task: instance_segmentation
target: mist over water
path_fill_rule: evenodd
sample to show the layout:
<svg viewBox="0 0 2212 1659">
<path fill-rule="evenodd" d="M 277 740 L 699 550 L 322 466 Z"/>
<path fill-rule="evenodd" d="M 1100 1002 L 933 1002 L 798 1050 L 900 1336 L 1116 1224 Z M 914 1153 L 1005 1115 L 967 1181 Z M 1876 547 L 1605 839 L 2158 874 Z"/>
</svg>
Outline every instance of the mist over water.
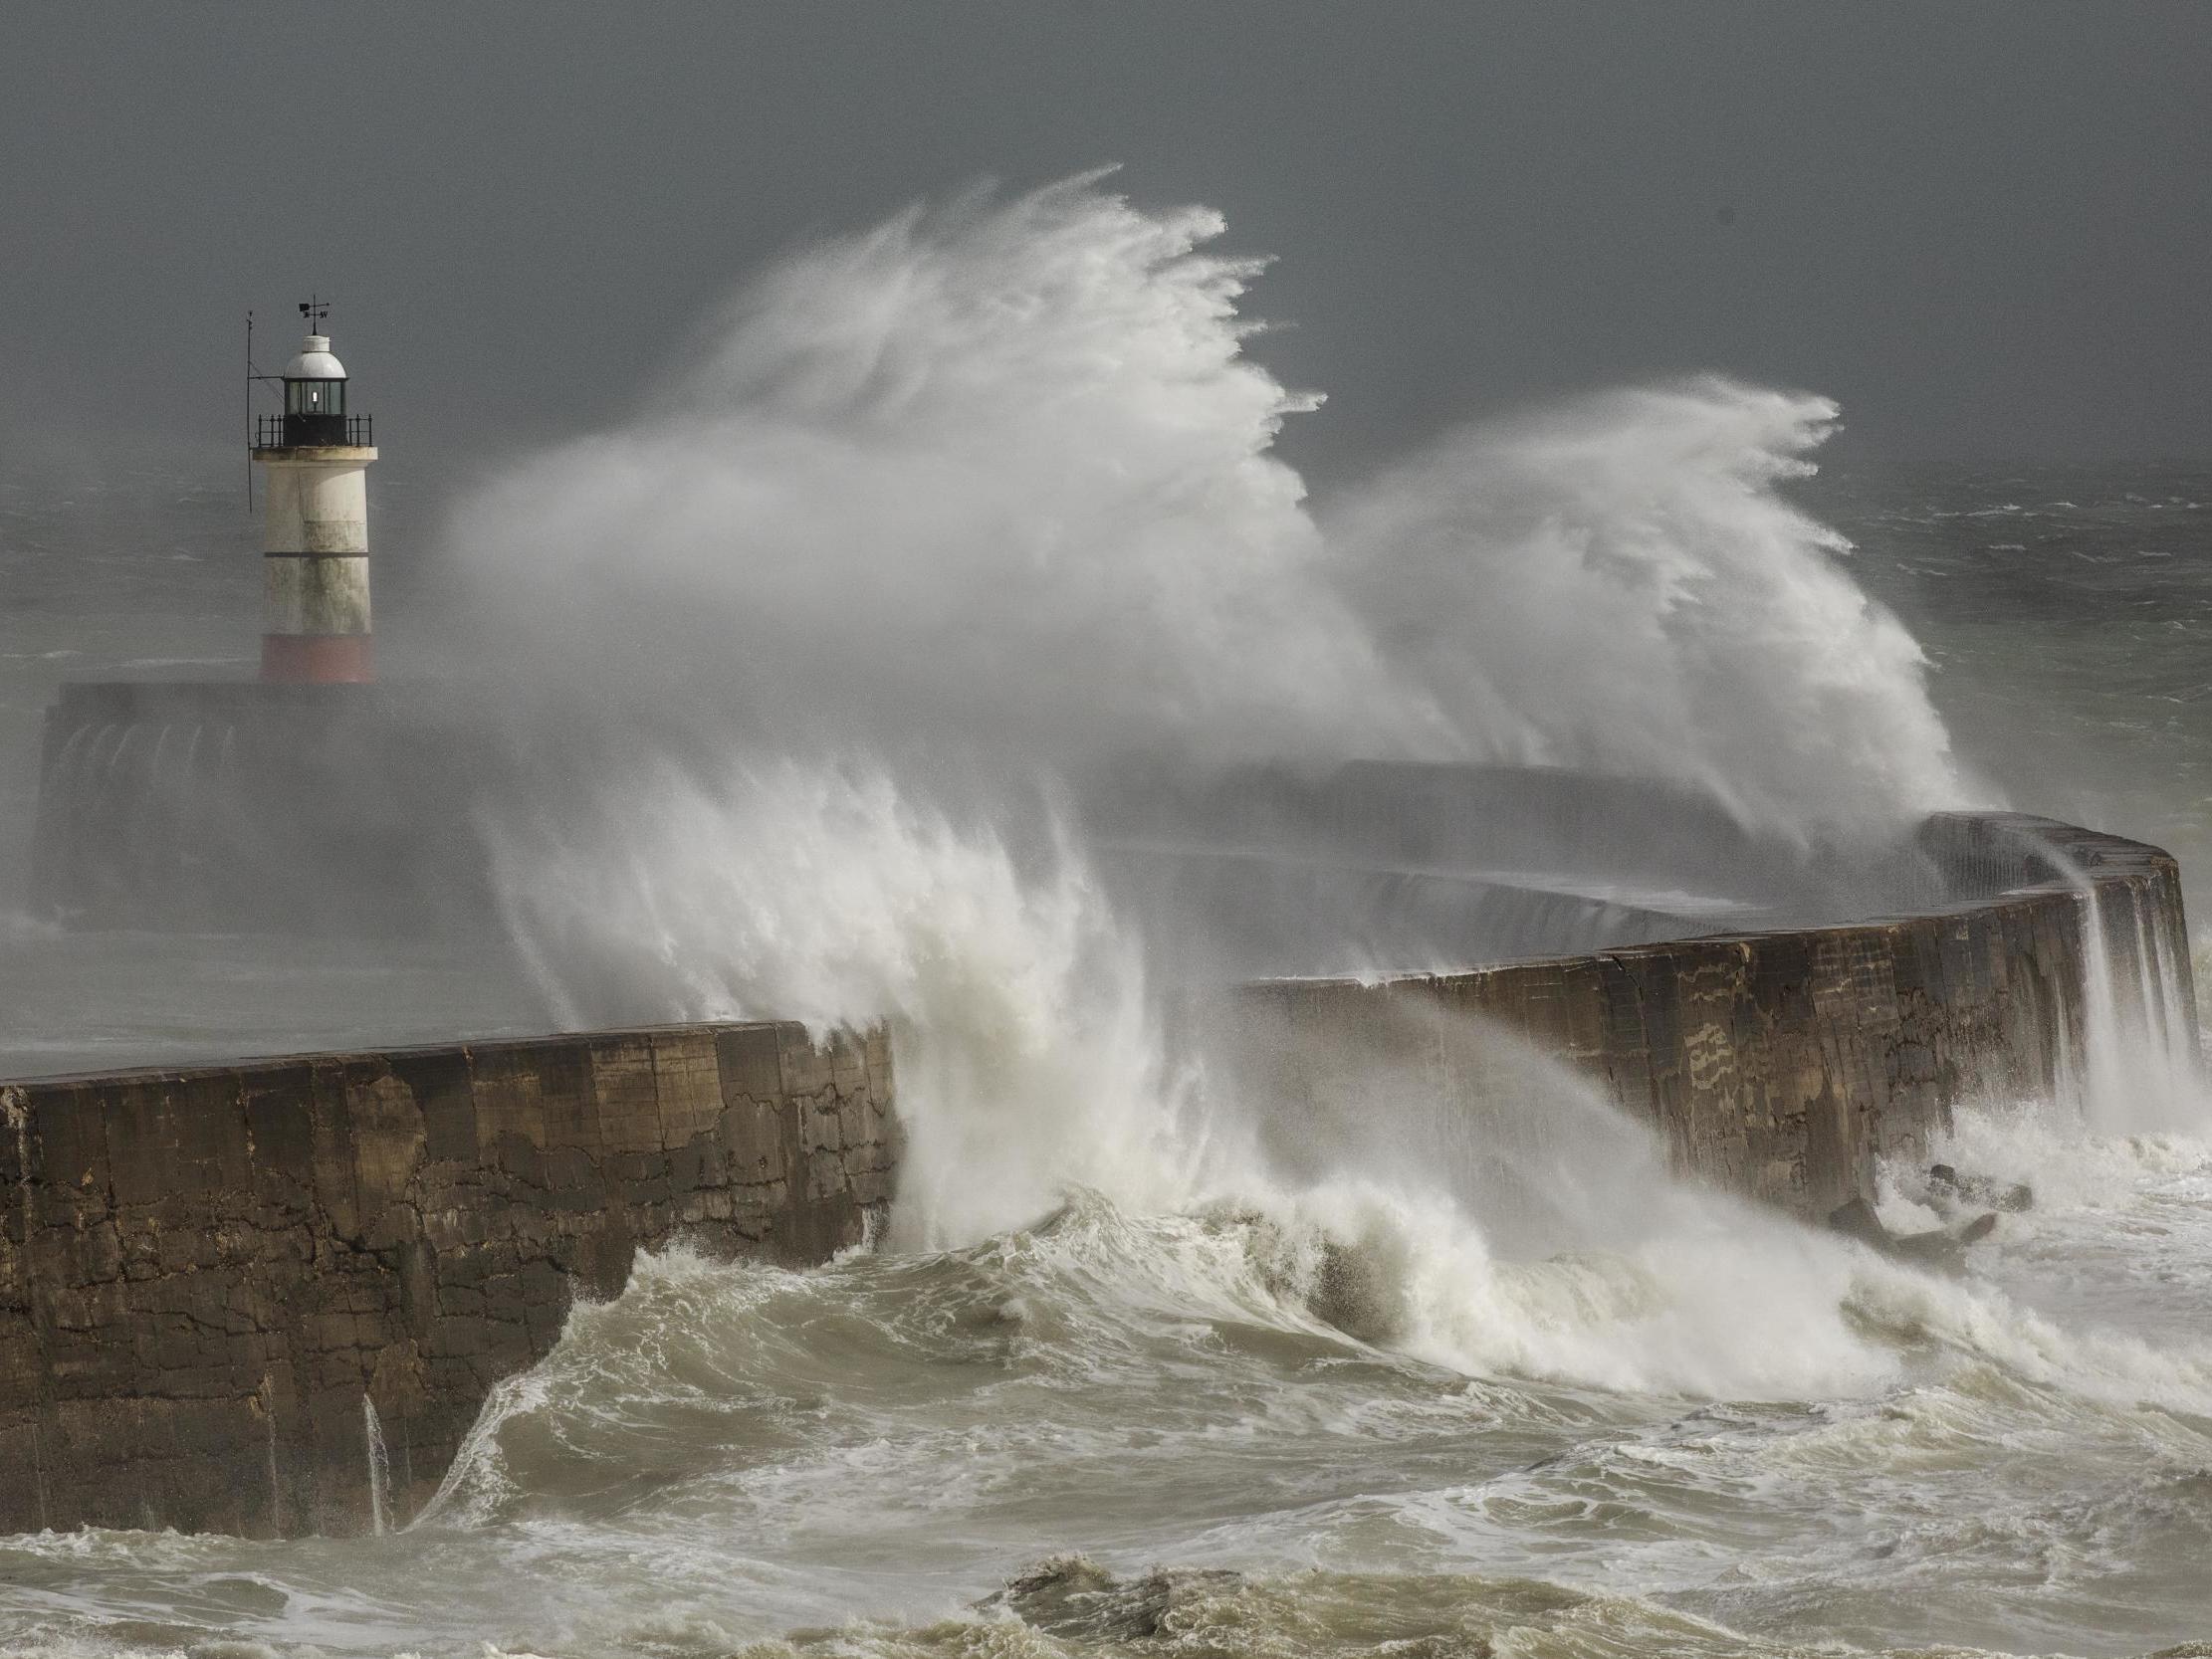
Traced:
<svg viewBox="0 0 2212 1659">
<path fill-rule="evenodd" d="M 1844 541 L 1787 497 L 1837 418 L 1827 401 L 1713 379 L 1613 392 L 1452 434 L 1361 487 L 1317 504 L 1271 446 L 1285 419 L 1326 417 L 1251 356 L 1253 260 L 1220 255 L 1217 214 L 1138 209 L 1091 176 L 1011 199 L 984 193 L 799 252 L 738 293 L 619 427 L 523 463 L 455 515 L 444 656 L 470 665 L 470 724 L 505 760 L 475 806 L 500 918 L 535 995 L 565 1024 L 750 1016 L 893 1026 L 906 1150 L 888 1237 L 813 1272 L 648 1254 L 620 1298 L 578 1309 L 549 1359 L 499 1388 L 430 1512 L 382 1538 L 274 1544 L 114 1533 L 0 1541 L 0 1648 L 37 1652 L 593 1653 L 1755 1653 L 1925 1650 L 2133 1654 L 2212 1631 L 2200 1570 L 2212 1534 L 2212 1145 L 2167 1057 L 2084 1067 L 2084 1101 L 1990 1103 L 1946 1151 L 2042 1197 L 1946 1279 L 1668 1178 L 1661 1149 L 1566 1070 L 1490 1032 L 1492 1109 L 1474 1121 L 1416 1073 L 1376 1076 L 1292 1124 L 1242 1071 L 1205 996 L 1217 942 L 1116 871 L 1098 806 L 1141 763 L 1207 779 L 1265 764 L 1298 779 L 1351 760 L 1512 761 L 1691 786 L 1749 834 L 1811 861 L 1892 838 L 1928 809 L 1979 802 L 1928 698 L 1920 647 L 1850 579 Z M 1896 1170 L 1884 1215 L 1940 1220 L 1919 1170 Z"/>
</svg>

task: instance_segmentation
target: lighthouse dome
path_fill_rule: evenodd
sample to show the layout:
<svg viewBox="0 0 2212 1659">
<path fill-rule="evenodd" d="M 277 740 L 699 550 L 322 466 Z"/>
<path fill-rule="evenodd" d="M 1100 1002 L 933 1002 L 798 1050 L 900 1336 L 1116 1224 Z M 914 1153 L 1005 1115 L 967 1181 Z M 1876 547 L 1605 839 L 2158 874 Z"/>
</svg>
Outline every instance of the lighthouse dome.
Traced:
<svg viewBox="0 0 2212 1659">
<path fill-rule="evenodd" d="M 329 336 L 311 333 L 306 337 L 301 352 L 292 359 L 283 372 L 285 380 L 341 380 L 347 378 L 343 364 L 331 352 Z"/>
</svg>

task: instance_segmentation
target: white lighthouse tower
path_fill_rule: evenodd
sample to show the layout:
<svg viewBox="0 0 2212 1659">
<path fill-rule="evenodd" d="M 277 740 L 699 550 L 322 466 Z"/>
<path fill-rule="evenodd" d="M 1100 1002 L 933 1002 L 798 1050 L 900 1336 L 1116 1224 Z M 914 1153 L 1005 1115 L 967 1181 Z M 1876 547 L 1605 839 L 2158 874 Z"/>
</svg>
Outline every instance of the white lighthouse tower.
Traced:
<svg viewBox="0 0 2212 1659">
<path fill-rule="evenodd" d="M 284 683 L 366 683 L 374 680 L 364 471 L 377 457 L 368 416 L 347 412 L 347 377 L 326 334 L 313 332 L 283 372 L 284 413 L 259 419 L 252 458 L 267 470 L 264 539 L 265 608 L 261 680 Z M 310 303 L 301 308 L 311 327 L 321 326 L 326 308 Z"/>
</svg>

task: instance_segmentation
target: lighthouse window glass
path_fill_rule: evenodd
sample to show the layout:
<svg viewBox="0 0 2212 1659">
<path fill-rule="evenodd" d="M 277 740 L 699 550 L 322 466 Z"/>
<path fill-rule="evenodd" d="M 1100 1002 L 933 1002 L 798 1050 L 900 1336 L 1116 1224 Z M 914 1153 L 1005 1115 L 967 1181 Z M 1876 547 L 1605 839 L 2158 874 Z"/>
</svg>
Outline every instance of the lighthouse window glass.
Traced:
<svg viewBox="0 0 2212 1659">
<path fill-rule="evenodd" d="M 286 385 L 286 410 L 288 414 L 340 414 L 344 412 L 344 380 L 287 380 Z"/>
</svg>

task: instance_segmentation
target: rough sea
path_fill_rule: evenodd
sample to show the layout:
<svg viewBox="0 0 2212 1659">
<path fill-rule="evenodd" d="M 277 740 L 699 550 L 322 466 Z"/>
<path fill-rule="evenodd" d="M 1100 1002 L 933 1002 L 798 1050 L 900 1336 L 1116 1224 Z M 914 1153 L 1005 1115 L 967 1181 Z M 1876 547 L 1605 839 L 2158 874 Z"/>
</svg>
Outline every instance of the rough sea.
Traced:
<svg viewBox="0 0 2212 1659">
<path fill-rule="evenodd" d="M 512 913 L 543 971 L 518 978 L 459 946 L 65 930 L 21 900 L 40 712 L 65 677 L 251 674 L 260 558 L 230 461 L 86 475 L 0 472 L 0 1075 L 540 1029 L 597 1011 L 560 965 L 591 951 L 623 970 L 633 1012 L 895 1016 L 962 1062 L 901 1072 L 902 1107 L 939 1181 L 903 1195 L 884 1241 L 809 1272 L 647 1254 L 616 1301 L 577 1307 L 552 1355 L 496 1392 L 437 1501 L 381 1536 L 278 1542 L 113 1530 L 0 1539 L 0 1656 L 418 1655 L 717 1659 L 727 1655 L 2212 1655 L 2212 1124 L 2203 1101 L 1985 1102 L 1938 1151 L 2037 1197 L 1941 1276 L 1663 1178 L 1651 1144 L 1560 1076 L 1530 1098 L 1583 1137 L 1568 1209 L 1595 1219 L 1572 1249 L 1525 1250 L 1455 1196 L 1452 1169 L 1418 1188 L 1355 1164 L 1293 1187 L 1229 1158 L 1179 1157 L 1185 1091 L 1147 1040 L 1134 982 L 1076 880 L 1028 882 L 998 846 L 859 783 L 755 768 L 742 798 L 617 791 L 676 888 L 638 892 L 583 851 L 516 843 L 566 911 Z M 1620 403 L 1447 451 L 1315 529 L 1265 448 L 1290 399 L 1239 366 L 1232 305 L 1250 271 L 1191 256 L 1217 224 L 1145 221 L 1077 185 L 940 232 L 897 226 L 772 285 L 713 371 L 728 489 L 647 523 L 625 557 L 740 644 L 683 670 L 711 706 L 724 673 L 765 664 L 734 706 L 798 682 L 825 708 L 901 628 L 921 643 L 884 672 L 895 701 L 1023 740 L 1102 712 L 1117 739 L 1156 712 L 1098 691 L 1145 684 L 1164 623 L 1113 585 L 1129 560 L 1217 621 L 1176 665 L 1178 713 L 1216 690 L 1196 673 L 1254 612 L 1231 567 L 1433 542 L 1448 518 L 1487 559 L 1445 638 L 1423 644 L 1463 566 L 1409 594 L 1368 576 L 1266 635 L 1313 646 L 1254 707 L 1215 711 L 1223 732 L 1367 674 L 1339 619 L 1370 618 L 1412 707 L 1488 708 L 1483 736 L 1517 759 L 1620 733 L 1752 814 L 1909 807 L 1953 761 L 1961 793 L 2152 840 L 2179 854 L 2196 914 L 2212 918 L 2212 470 L 2201 466 L 1766 466 L 1815 446 L 1826 407 L 1719 385 Z M 582 490 L 603 466 L 612 523 L 677 429 L 555 456 L 533 488 L 580 536 L 568 565 L 553 518 L 517 530 L 516 566 L 584 592 L 605 547 Z M 408 632 L 444 503 L 371 478 L 387 666 L 435 669 Z M 895 328 L 846 376 L 833 344 L 788 348 L 892 266 L 947 280 L 884 284 L 943 337 L 908 361 Z M 806 555 L 724 611 L 712 563 L 684 563 L 699 522 L 765 524 Z M 1091 607 L 1031 665 L 941 652 L 931 627 L 1043 616 L 1068 592 Z M 996 295 L 1010 267 L 1066 333 L 1009 343 L 1003 306 L 965 334 L 958 278 Z M 1935 1220 L 1915 1170 L 1895 1170 L 1883 1214 L 1899 1227 Z M 1544 718 L 1585 683 L 1611 687 L 1613 720 Z M 1004 529 L 1020 556 L 977 574 L 963 550 Z M 894 598 L 871 618 L 851 576 L 881 566 Z M 1788 666 L 1833 654 L 1794 704 Z M 939 561 L 905 587 L 888 559 Z M 1102 329 L 1161 350 L 1096 350 Z M 1906 634 L 1927 654 L 1927 715 Z"/>
<path fill-rule="evenodd" d="M 1302 1297 L 1297 1238 L 1233 1210 L 1144 1215 L 1087 1192 L 1031 1224 L 944 1253 L 857 1253 L 808 1274 L 652 1256 L 617 1303 L 579 1309 L 555 1353 L 497 1397 L 443 1500 L 389 1537 L 284 1543 L 102 1531 L 0 1540 L 0 1650 L 12 1654 L 1733 1654 L 2212 1652 L 2212 1138 L 2058 1134 L 2030 1108 L 1963 1127 L 1976 1167 L 2036 1182 L 2040 1202 L 1976 1250 L 1964 1281 L 1927 1280 L 1840 1243 L 1738 1216 L 1698 1222 L 1617 1257 L 1469 1264 L 1448 1220 L 1391 1210 L 1365 1235 L 1407 1307 L 1395 1340 L 1369 1345 L 1319 1322 Z M 2212 473 L 2171 466 L 1843 470 L 1798 488 L 1856 545 L 1849 568 L 1928 649 L 1934 695 L 1964 753 L 2019 804 L 2156 840 L 2180 853 L 2196 899 L 2212 857 L 2204 800 L 2212 763 Z M 542 1009 L 470 988 L 464 966 L 263 939 L 70 934 L 16 912 L 0 959 L 6 1071 L 527 1026 Z M 233 481 L 164 474 L 0 497 L 0 657 L 19 836 L 38 711 L 64 675 L 247 671 L 254 547 Z"/>
</svg>

